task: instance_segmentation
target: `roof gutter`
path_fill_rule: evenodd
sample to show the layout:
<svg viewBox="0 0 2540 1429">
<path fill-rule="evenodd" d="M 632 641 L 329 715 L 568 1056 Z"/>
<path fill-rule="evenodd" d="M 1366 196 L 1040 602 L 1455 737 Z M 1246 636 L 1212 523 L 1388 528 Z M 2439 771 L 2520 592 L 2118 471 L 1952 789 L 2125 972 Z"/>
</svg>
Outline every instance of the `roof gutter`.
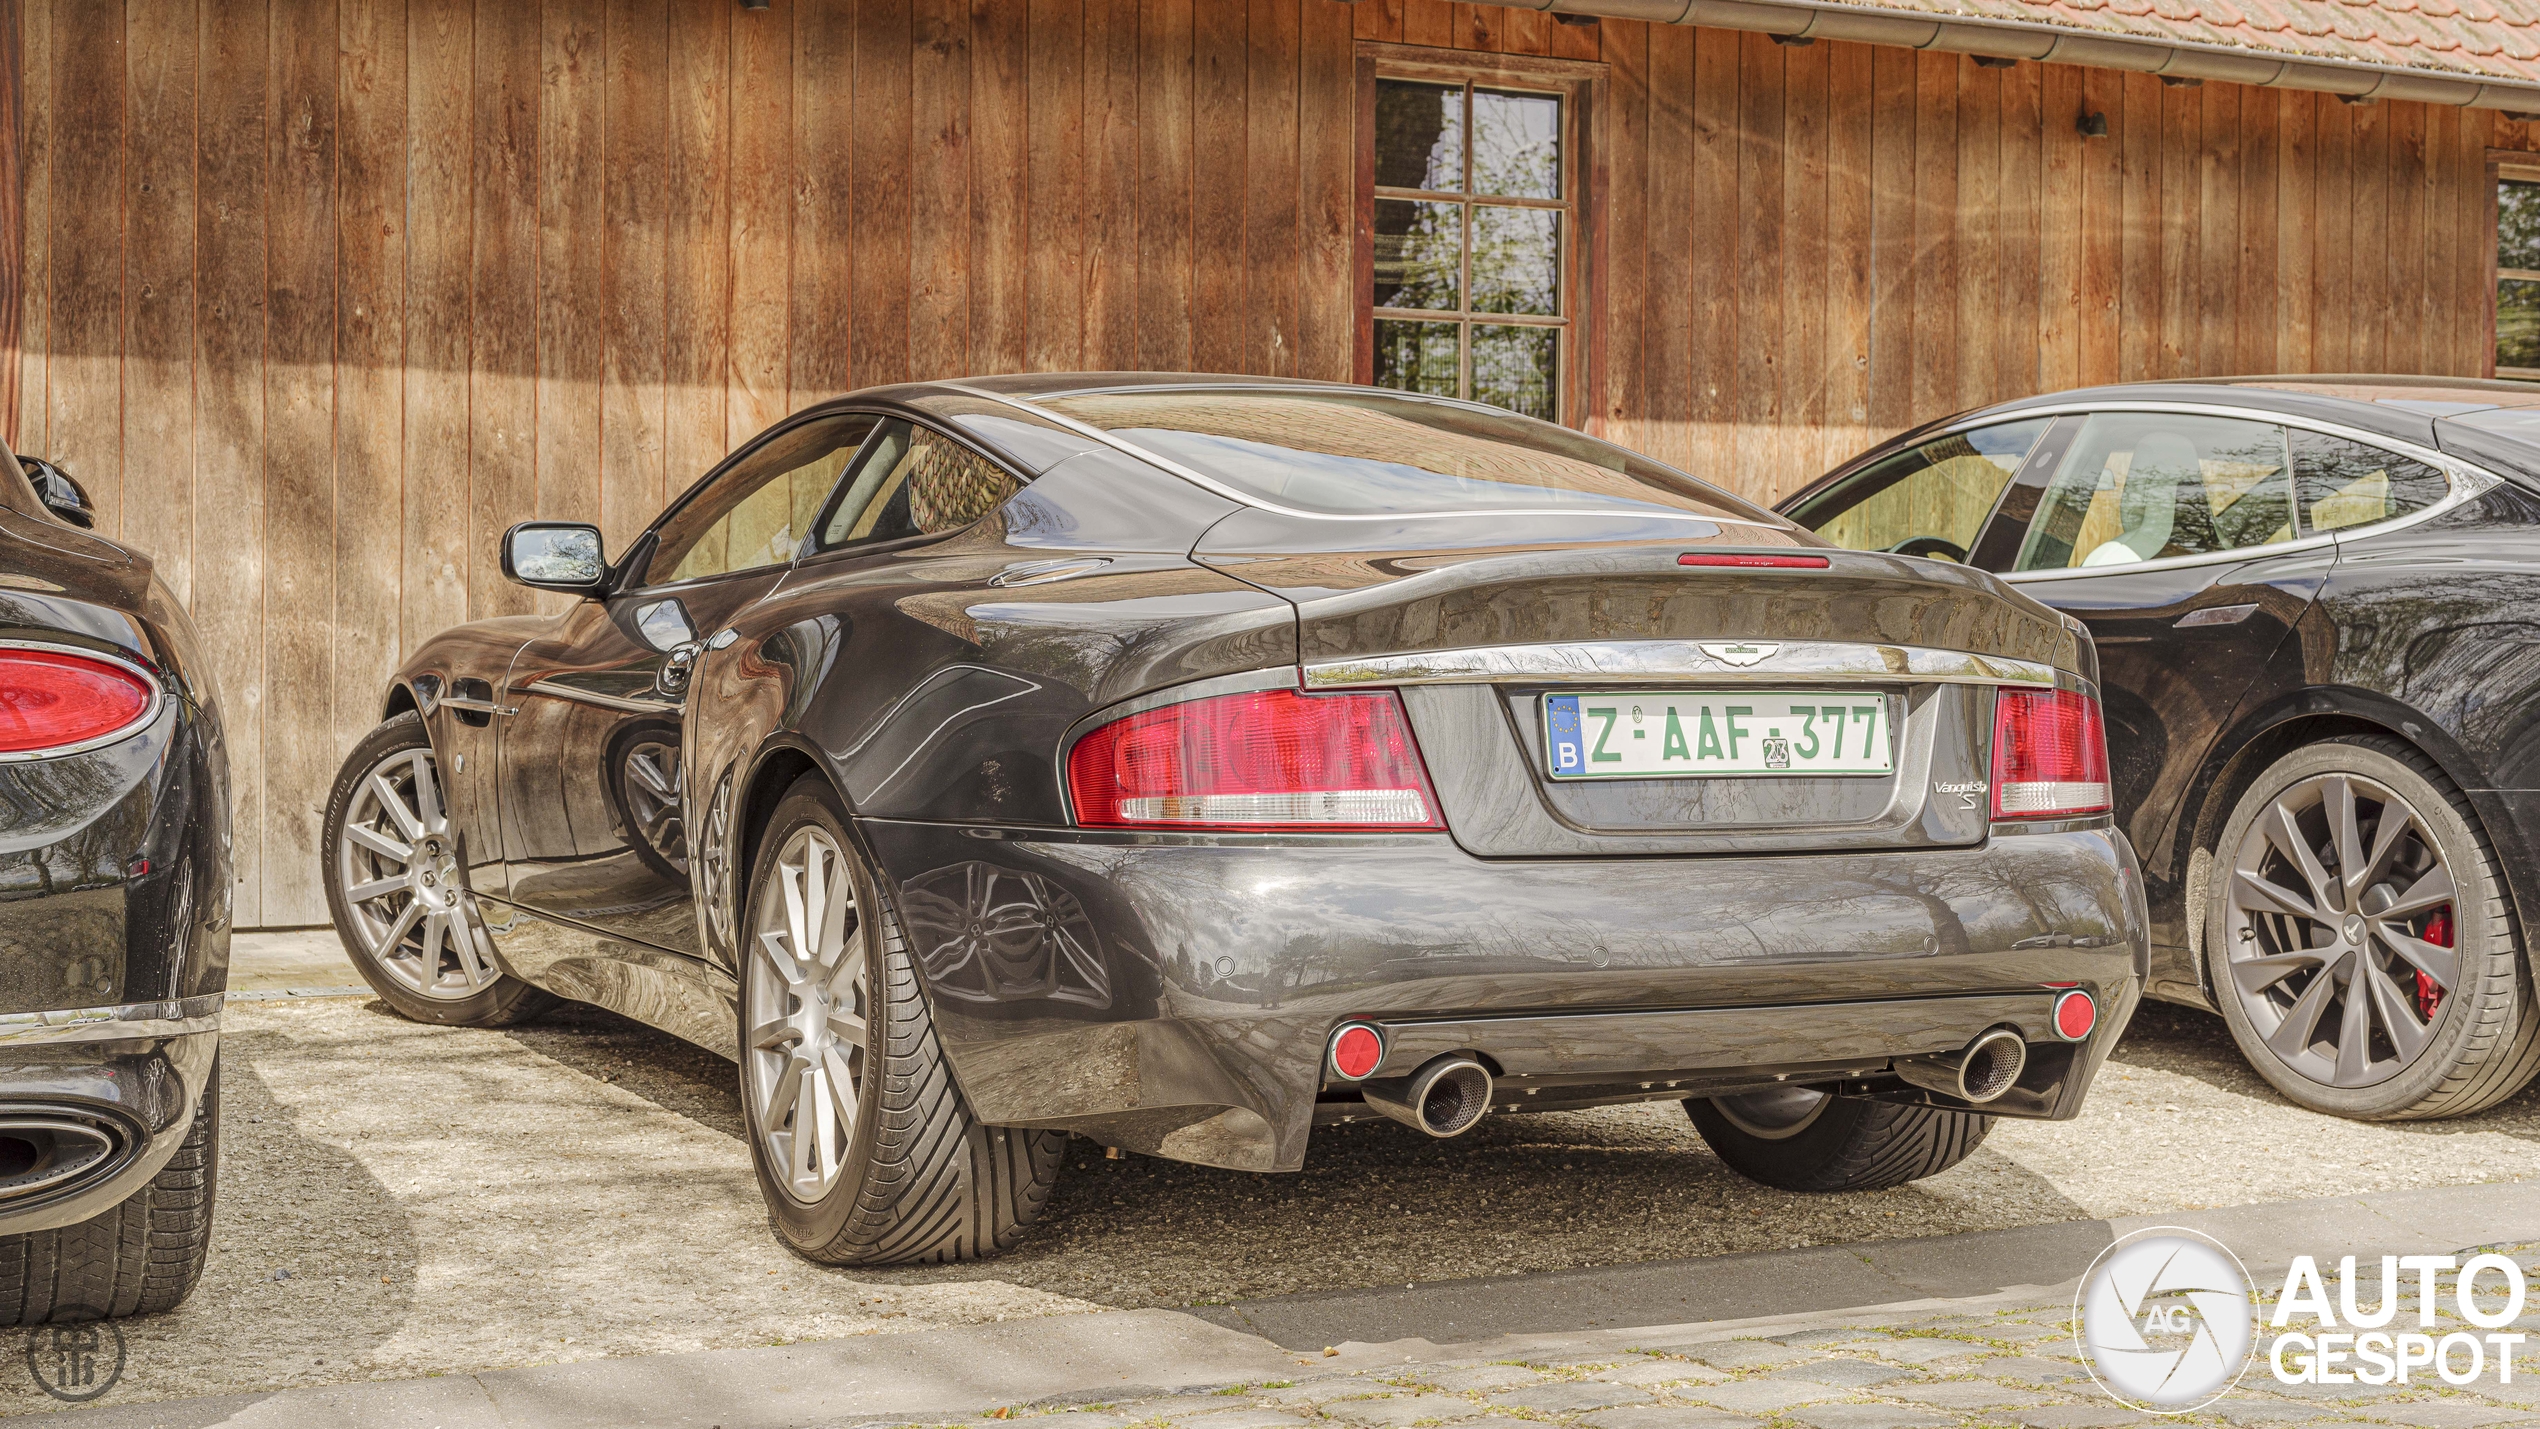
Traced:
<svg viewBox="0 0 2540 1429">
<path fill-rule="evenodd" d="M 2033 23 L 1968 17 L 1937 18 L 1927 13 L 1830 0 L 1489 0 L 1513 8 L 1751 31 L 1798 39 L 1828 39 L 2149 73 L 2172 79 L 2207 80 L 2331 93 L 2353 103 L 2390 99 L 2540 113 L 2540 84 L 2451 75 L 2422 69 L 2319 58 L 2291 58 L 2240 47 L 2186 43 Z"/>
</svg>

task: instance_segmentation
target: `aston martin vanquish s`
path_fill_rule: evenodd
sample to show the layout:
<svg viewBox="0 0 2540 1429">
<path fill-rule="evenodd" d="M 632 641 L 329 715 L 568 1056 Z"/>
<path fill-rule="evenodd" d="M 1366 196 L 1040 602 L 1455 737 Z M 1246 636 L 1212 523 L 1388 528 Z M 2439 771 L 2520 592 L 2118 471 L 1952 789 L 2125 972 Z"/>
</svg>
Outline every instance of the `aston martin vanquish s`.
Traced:
<svg viewBox="0 0 2540 1429">
<path fill-rule="evenodd" d="M 611 559 L 593 527 L 536 521 L 506 535 L 506 572 L 574 600 L 559 616 L 479 621 L 430 640 L 400 674 L 332 795 L 325 845 L 333 913 L 358 964 L 396 1009 L 435 1022 L 500 1024 L 561 997 L 603 1004 L 736 1057 L 758 1175 L 781 1236 L 819 1261 L 918 1261 L 995 1251 L 1045 1205 L 1068 1133 L 1143 1153 L 1260 1172 L 1298 1168 L 1317 1125 L 1385 1116 L 1446 1138 L 1491 1115 L 1646 1100 L 1678 1101 L 1729 1165 L 1784 1188 L 1856 1190 L 1937 1174 L 1973 1152 L 1994 1117 L 2069 1118 L 2136 1004 L 2147 942 L 2135 857 L 2113 826 L 2092 646 L 2080 626 L 1963 565 L 1837 548 L 1765 510 L 1579 433 L 1466 403 L 1337 386 L 1229 378 L 1073 375 L 873 389 L 801 412 L 742 448 Z"/>
</svg>

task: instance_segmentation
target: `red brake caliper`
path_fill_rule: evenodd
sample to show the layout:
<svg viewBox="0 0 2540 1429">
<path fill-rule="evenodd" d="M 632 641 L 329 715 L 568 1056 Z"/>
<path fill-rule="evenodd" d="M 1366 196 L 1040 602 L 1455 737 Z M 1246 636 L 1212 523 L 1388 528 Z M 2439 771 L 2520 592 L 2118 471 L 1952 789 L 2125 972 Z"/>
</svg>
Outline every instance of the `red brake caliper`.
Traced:
<svg viewBox="0 0 2540 1429">
<path fill-rule="evenodd" d="M 2427 943 L 2446 948 L 2453 946 L 2452 912 L 2447 906 L 2437 910 L 2430 916 L 2422 937 Z M 2443 992 L 2429 975 L 2419 970 L 2415 975 L 2415 984 L 2417 1008 L 2422 1017 L 2431 1019 L 2442 998 Z"/>
</svg>

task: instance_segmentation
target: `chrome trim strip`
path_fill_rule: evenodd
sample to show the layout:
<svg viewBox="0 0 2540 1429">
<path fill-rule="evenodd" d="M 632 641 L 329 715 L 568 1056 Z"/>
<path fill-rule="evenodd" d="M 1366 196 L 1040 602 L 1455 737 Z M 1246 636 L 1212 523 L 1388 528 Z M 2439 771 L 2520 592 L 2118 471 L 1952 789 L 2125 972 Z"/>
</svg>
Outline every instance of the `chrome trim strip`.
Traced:
<svg viewBox="0 0 2540 1429">
<path fill-rule="evenodd" d="M 1141 446 L 1038 403 L 952 382 L 935 385 L 984 401 L 1001 404 L 1054 423 L 1074 433 L 1177 476 L 1226 499 L 1251 508 L 1302 519 L 1334 521 L 1390 521 L 1465 518 L 1556 517 L 1607 514 L 1570 508 L 1499 508 L 1479 510 L 1346 514 L 1312 511 L 1280 505 L 1234 488 Z M 1797 530 L 1793 523 L 1760 521 L 1723 515 L 1700 515 L 1690 512 L 1651 511 L 1628 513 L 1641 518 L 1780 530 Z M 1291 390 L 1268 384 L 1244 384 L 1243 390 Z"/>
<path fill-rule="evenodd" d="M 165 710 L 169 699 L 162 680 L 146 667 L 122 655 L 69 644 L 22 640 L 0 640 L 0 649 L 20 649 L 66 654 L 118 667 L 141 681 L 151 694 L 145 710 L 131 722 L 107 734 L 73 744 L 36 750 L 0 752 L 0 763 L 16 763 L 66 757 L 94 751 L 131 738 L 149 729 Z"/>
<path fill-rule="evenodd" d="M 605 695 L 579 689 L 541 678 L 524 687 L 527 691 L 588 704 L 618 712 L 640 714 L 666 713 L 678 710 L 681 706 L 675 701 L 646 701 Z M 505 708 L 497 711 L 506 714 L 516 713 L 513 709 Z"/>
<path fill-rule="evenodd" d="M 1920 683 L 2018 685 L 2052 688 L 2079 681 L 2044 662 L 1917 647 L 1830 642 L 1752 642 L 1779 645 L 1775 653 L 1761 662 L 1737 667 L 1704 653 L 1699 645 L 1725 643 L 1724 641 L 1654 640 L 1515 645 L 1367 657 L 1303 665 L 1302 676 L 1305 688 L 1540 681 L 1568 684 L 1621 685 L 1688 679 L 1731 679 L 1750 685 L 1857 683 L 1865 679 Z"/>
<path fill-rule="evenodd" d="M 224 993 L 209 993 L 183 999 L 0 1015 L 0 1045 L 17 1046 L 171 1037 L 219 1030 Z"/>
</svg>

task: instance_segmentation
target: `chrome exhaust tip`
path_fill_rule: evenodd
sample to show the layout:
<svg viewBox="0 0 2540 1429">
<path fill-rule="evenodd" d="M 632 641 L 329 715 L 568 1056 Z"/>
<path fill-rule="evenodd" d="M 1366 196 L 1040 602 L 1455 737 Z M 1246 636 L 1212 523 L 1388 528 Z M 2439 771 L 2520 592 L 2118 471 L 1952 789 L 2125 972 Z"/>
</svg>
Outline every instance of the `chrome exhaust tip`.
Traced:
<svg viewBox="0 0 2540 1429">
<path fill-rule="evenodd" d="M 1895 1075 L 1910 1084 L 1979 1106 L 1997 1100 L 2015 1087 L 2027 1061 L 2027 1043 L 2015 1028 L 1998 1027 L 1987 1030 L 1960 1052 L 1898 1059 L 1894 1065 Z"/>
<path fill-rule="evenodd" d="M 1450 1053 L 1426 1063 L 1405 1079 L 1366 1083 L 1361 1089 L 1368 1105 L 1376 1111 L 1439 1139 L 1456 1136 L 1474 1127 L 1490 1108 L 1494 1082 L 1488 1070 L 1471 1057 Z"/>
<path fill-rule="evenodd" d="M 37 1112 L 0 1114 L 0 1204 L 38 1196 L 61 1194 L 122 1165 L 123 1138 L 109 1127 L 77 1116 Z"/>
</svg>

